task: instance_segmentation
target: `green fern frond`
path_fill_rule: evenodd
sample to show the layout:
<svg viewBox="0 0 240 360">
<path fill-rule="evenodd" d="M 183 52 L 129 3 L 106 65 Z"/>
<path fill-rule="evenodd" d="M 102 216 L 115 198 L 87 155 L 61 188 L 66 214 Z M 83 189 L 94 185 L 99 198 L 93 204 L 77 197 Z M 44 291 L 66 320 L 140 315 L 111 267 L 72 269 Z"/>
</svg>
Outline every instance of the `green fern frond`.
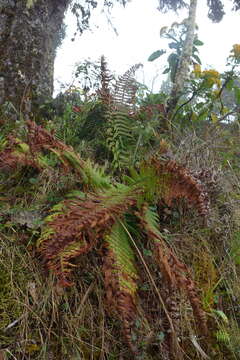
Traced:
<svg viewBox="0 0 240 360">
<path fill-rule="evenodd" d="M 96 190 L 105 189 L 107 189 L 111 187 L 111 180 L 110 176 L 106 175 L 105 172 L 105 168 L 96 164 L 93 164 L 90 160 L 86 160 L 83 169 L 82 168 L 81 173 L 83 177 L 84 183 L 88 185 L 92 188 Z"/>
<path fill-rule="evenodd" d="M 220 329 L 222 330 L 218 330 L 215 334 L 217 341 L 221 343 L 228 344 L 226 345 L 230 344 L 231 339 L 229 333 L 224 329 Z"/>
<path fill-rule="evenodd" d="M 132 336 L 135 318 L 136 318 L 136 298 L 138 273 L 135 264 L 134 253 L 130 245 L 129 237 L 124 228 L 120 222 L 116 222 L 112 228 L 111 233 L 105 236 L 105 244 L 107 251 L 104 261 L 103 267 L 108 306 L 113 310 L 117 311 L 118 315 L 123 323 L 123 328 L 125 337 L 128 344 L 134 353 L 136 352 L 136 348 L 133 343 Z"/>
<path fill-rule="evenodd" d="M 82 180 L 84 184 L 89 186 L 89 188 L 95 189 L 100 189 L 107 188 L 111 187 L 111 181 L 110 177 L 105 174 L 105 168 L 93 163 L 89 160 L 84 161 L 80 157 L 76 152 L 70 148 L 66 150 L 61 151 L 51 148 L 50 150 L 56 154 L 65 167 L 70 166 L 81 175 Z"/>
<path fill-rule="evenodd" d="M 158 214 L 157 213 L 153 208 L 145 206 L 143 214 L 143 219 L 148 229 L 154 236 L 155 241 L 157 241 L 162 240 L 162 236 L 159 230 L 159 223 L 160 223 Z"/>
<path fill-rule="evenodd" d="M 128 178 L 128 183 L 130 182 L 135 183 L 135 185 L 139 184 L 143 189 L 142 196 L 142 198 L 139 197 L 138 201 L 138 205 L 140 206 L 146 201 L 150 202 L 151 203 L 155 203 L 156 201 L 156 194 L 158 191 L 158 185 L 160 180 L 158 176 L 157 175 L 155 168 L 150 166 L 145 162 L 140 165 L 140 167 L 138 171 L 132 168 L 130 169 L 130 173 L 131 177 Z"/>
<path fill-rule="evenodd" d="M 0 134 L 0 152 L 4 150 L 7 145 L 8 142 L 5 136 L 1 136 Z"/>
<path fill-rule="evenodd" d="M 114 266 L 116 271 L 115 276 L 118 275 L 119 290 L 129 293 L 131 296 L 135 296 L 137 288 L 136 281 L 138 277 L 134 259 L 135 259 L 134 253 L 130 245 L 129 237 L 120 222 L 116 222 L 112 228 L 111 233 L 105 236 L 104 240 L 108 249 L 114 257 Z"/>
<path fill-rule="evenodd" d="M 132 129 L 132 123 L 130 118 L 127 113 L 116 110 L 108 113 L 108 124 L 109 126 L 107 132 L 106 144 L 108 148 L 112 154 L 113 158 L 113 164 L 114 168 L 121 168 L 126 165 L 131 163 L 130 158 L 131 160 L 132 146 L 133 142 Z"/>
</svg>

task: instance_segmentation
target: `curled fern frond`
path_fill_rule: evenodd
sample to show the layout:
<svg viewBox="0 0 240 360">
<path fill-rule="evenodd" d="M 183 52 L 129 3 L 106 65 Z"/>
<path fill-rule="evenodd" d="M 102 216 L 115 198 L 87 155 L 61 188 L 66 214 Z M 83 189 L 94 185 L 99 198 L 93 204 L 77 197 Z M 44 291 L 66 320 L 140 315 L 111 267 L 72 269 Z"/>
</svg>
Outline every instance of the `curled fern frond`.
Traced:
<svg viewBox="0 0 240 360">
<path fill-rule="evenodd" d="M 181 198 L 186 198 L 190 204 L 194 206 L 198 211 L 201 216 L 206 217 L 209 212 L 209 199 L 207 193 L 204 188 L 202 184 L 195 178 L 194 178 L 186 168 L 178 164 L 174 160 L 166 161 L 162 161 L 157 159 L 153 157 L 149 162 L 150 166 L 153 166 L 156 172 L 156 175 L 159 176 L 159 195 L 170 207 L 174 199 L 175 200 Z"/>
<path fill-rule="evenodd" d="M 47 217 L 45 221 L 46 225 L 38 242 L 38 248 L 48 268 L 52 270 L 56 275 L 61 285 L 66 286 L 71 284 L 69 280 L 71 269 L 73 266 L 70 260 L 80 255 L 88 252 L 111 228 L 119 216 L 120 218 L 125 211 L 135 203 L 135 197 L 134 192 L 128 188 L 115 188 L 96 196 L 89 196 L 85 199 L 69 199 L 65 200 L 53 208 L 51 215 Z"/>
<path fill-rule="evenodd" d="M 104 238 L 105 242 L 106 254 L 104 261 L 103 269 L 107 304 L 109 308 L 117 313 L 123 324 L 123 329 L 125 338 L 129 346 L 133 353 L 136 353 L 136 347 L 133 343 L 133 338 L 132 333 L 136 316 L 136 296 L 137 286 L 136 282 L 138 278 L 137 270 L 135 264 L 133 251 L 130 245 L 128 235 L 120 222 L 116 222 L 112 228 L 111 232 Z"/>
</svg>

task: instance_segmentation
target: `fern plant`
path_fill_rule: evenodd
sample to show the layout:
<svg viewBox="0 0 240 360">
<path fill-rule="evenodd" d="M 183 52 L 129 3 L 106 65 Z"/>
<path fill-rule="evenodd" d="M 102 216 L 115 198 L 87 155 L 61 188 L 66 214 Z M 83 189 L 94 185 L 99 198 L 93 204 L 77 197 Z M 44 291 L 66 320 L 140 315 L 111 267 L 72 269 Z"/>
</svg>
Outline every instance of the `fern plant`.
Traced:
<svg viewBox="0 0 240 360">
<path fill-rule="evenodd" d="M 58 140 L 49 132 L 32 122 L 27 121 L 28 135 L 26 141 L 21 141 L 11 136 L 4 142 L 0 154 L 0 168 L 10 171 L 22 166 L 31 166 L 41 172 L 48 164 L 42 160 L 49 152 L 55 154 L 64 172 L 73 173 L 81 184 L 80 192 L 73 192 L 70 196 L 54 206 L 45 220 L 45 224 L 37 244 L 37 249 L 49 271 L 55 274 L 60 287 L 65 287 L 73 285 L 72 272 L 76 265 L 72 262 L 76 257 L 84 255 L 101 243 L 103 258 L 103 271 L 106 293 L 107 307 L 110 313 L 115 312 L 122 321 L 126 341 L 133 353 L 133 357 L 137 358 L 140 352 L 137 340 L 134 335 L 136 321 L 138 314 L 138 299 L 137 292 L 138 288 L 139 274 L 134 251 L 134 238 L 137 232 L 142 241 L 149 240 L 153 245 L 156 262 L 169 289 L 177 291 L 184 290 L 188 299 L 198 326 L 202 333 L 206 334 L 207 330 L 206 318 L 194 283 L 191 277 L 189 269 L 177 257 L 174 252 L 166 242 L 161 234 L 159 216 L 156 209 L 159 203 L 163 201 L 169 205 L 180 198 L 185 198 L 189 204 L 197 209 L 200 217 L 206 217 L 208 213 L 208 197 L 199 181 L 190 174 L 187 169 L 172 161 L 167 161 L 156 155 L 144 162 L 137 168 L 131 170 L 129 176 L 124 176 L 123 181 L 117 181 L 109 175 L 105 174 L 104 168 L 83 159 L 70 147 Z M 128 219 L 130 215 L 134 218 L 134 226 L 129 224 Z"/>
</svg>

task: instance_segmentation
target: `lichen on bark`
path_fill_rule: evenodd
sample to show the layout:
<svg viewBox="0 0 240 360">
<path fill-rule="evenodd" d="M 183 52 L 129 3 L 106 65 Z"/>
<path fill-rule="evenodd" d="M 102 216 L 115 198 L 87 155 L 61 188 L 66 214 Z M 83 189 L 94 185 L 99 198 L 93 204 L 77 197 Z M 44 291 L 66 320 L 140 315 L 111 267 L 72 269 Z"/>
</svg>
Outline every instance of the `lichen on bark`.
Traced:
<svg viewBox="0 0 240 360">
<path fill-rule="evenodd" d="M 191 62 L 191 58 L 193 50 L 193 44 L 195 35 L 196 19 L 197 0 L 191 0 L 189 7 L 189 15 L 187 21 L 187 29 L 186 36 L 183 47 L 182 52 L 179 63 L 177 69 L 171 93 L 171 99 L 169 103 L 169 107 L 168 112 L 170 112 L 174 109 L 177 104 L 179 99 L 182 94 L 186 80 L 188 79 L 189 71 L 189 67 Z"/>
<path fill-rule="evenodd" d="M 53 80 L 54 62 L 57 46 L 59 42 L 65 12 L 71 0 L 38 0 L 33 3 L 31 7 L 26 7 L 26 0 L 0 0 L 0 69 L 1 85 L 0 104 L 7 101 L 12 103 L 17 111 L 29 116 L 34 109 L 34 105 L 51 96 L 53 89 Z"/>
</svg>

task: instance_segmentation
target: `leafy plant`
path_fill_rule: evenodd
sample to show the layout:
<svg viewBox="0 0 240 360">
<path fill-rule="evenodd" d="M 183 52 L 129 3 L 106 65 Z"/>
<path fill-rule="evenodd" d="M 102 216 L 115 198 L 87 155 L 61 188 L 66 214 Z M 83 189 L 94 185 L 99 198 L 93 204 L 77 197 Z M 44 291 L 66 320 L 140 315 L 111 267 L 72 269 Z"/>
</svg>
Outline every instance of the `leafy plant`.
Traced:
<svg viewBox="0 0 240 360">
<path fill-rule="evenodd" d="M 144 241 L 145 236 L 153 243 L 156 259 L 160 267 L 162 275 L 170 287 L 185 290 L 200 328 L 206 333 L 206 320 L 194 283 L 191 279 L 188 268 L 179 260 L 164 240 L 159 230 L 159 218 L 157 213 L 154 209 L 160 201 L 165 201 L 170 207 L 174 200 L 186 198 L 190 204 L 196 208 L 201 217 L 205 217 L 208 213 L 208 198 L 202 186 L 190 174 L 185 168 L 172 161 L 164 161 L 156 156 L 151 158 L 147 162 L 143 162 L 139 169 L 132 169 L 131 176 L 125 177 L 125 183 L 117 182 L 104 174 L 104 169 L 82 159 L 74 152 L 72 148 L 57 140 L 43 128 L 29 121 L 27 143 L 22 143 L 12 139 L 0 154 L 0 166 L 9 170 L 21 166 L 30 166 L 42 171 L 42 164 L 39 160 L 43 151 L 49 151 L 55 154 L 60 161 L 65 171 L 75 171 L 79 180 L 83 191 L 70 194 L 68 198 L 55 205 L 45 220 L 45 225 L 37 244 L 38 250 L 44 260 L 45 266 L 54 273 L 58 280 L 59 286 L 71 286 L 70 276 L 74 266 L 72 259 L 85 254 L 97 246 L 98 241 L 103 241 L 102 246 L 104 250 L 103 267 L 108 307 L 115 310 L 122 320 L 125 338 L 135 356 L 139 352 L 133 339 L 134 324 L 137 316 L 137 285 L 138 273 L 134 257 L 134 233 L 127 219 L 130 213 L 136 217 L 134 226 L 140 236 Z M 20 146 L 24 151 L 21 157 L 16 149 Z M 141 228 L 146 235 L 141 235 Z"/>
<path fill-rule="evenodd" d="M 169 55 L 167 59 L 168 63 L 168 67 L 166 67 L 162 74 L 170 73 L 170 78 L 173 83 L 174 81 L 176 72 L 179 61 L 182 53 L 184 42 L 185 37 L 187 32 L 187 25 L 184 21 L 181 23 L 173 23 L 170 28 L 164 26 L 160 31 L 160 37 L 165 38 L 170 41 L 168 45 L 169 49 L 173 52 Z M 196 35 L 194 42 L 192 57 L 192 64 L 201 64 L 201 61 L 198 55 L 199 51 L 198 52 L 198 47 L 203 45 L 203 42 L 199 40 Z M 149 56 L 148 61 L 153 61 L 157 59 L 166 53 L 166 50 L 157 50 Z"/>
</svg>

